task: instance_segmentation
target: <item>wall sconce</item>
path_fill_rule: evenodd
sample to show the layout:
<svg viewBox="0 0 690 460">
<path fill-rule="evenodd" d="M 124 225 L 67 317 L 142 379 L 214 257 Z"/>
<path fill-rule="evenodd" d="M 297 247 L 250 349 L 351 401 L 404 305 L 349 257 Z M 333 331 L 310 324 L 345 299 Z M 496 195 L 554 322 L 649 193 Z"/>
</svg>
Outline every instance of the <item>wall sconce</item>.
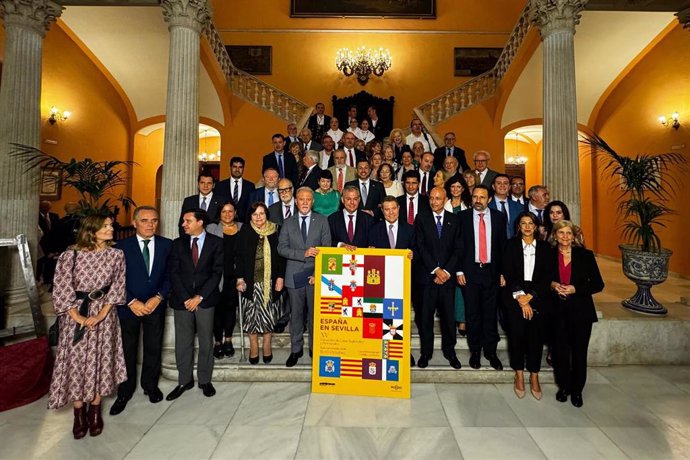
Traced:
<svg viewBox="0 0 690 460">
<path fill-rule="evenodd" d="M 384 72 L 391 67 L 391 56 L 388 49 L 379 48 L 378 50 L 366 48 L 362 45 L 353 52 L 346 48 L 342 48 L 337 51 L 335 63 L 338 70 L 343 72 L 344 76 L 350 76 L 356 74 L 358 82 L 363 85 L 366 84 L 369 78 L 372 73 L 377 76 L 382 76 Z"/>
<path fill-rule="evenodd" d="M 71 112 L 66 110 L 61 112 L 56 106 L 52 106 L 50 112 L 50 116 L 47 121 L 53 126 L 57 121 L 65 121 L 69 119 L 71 115 Z"/>
<path fill-rule="evenodd" d="M 659 116 L 658 120 L 663 127 L 668 127 L 669 125 L 676 130 L 678 130 L 680 126 L 679 116 L 678 112 L 674 112 L 671 114 L 670 121 L 665 115 Z"/>
</svg>

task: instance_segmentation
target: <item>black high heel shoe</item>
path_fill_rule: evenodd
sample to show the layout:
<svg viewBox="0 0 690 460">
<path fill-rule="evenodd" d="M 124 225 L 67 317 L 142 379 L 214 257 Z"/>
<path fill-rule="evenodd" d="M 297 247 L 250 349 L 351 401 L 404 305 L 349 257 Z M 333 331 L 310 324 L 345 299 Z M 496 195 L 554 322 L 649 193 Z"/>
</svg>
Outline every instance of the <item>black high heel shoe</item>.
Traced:
<svg viewBox="0 0 690 460">
<path fill-rule="evenodd" d="M 263 357 L 263 361 L 265 364 L 269 364 L 272 360 L 273 359 L 273 355 L 271 354 L 269 355 L 264 355 Z"/>
<path fill-rule="evenodd" d="M 254 365 L 258 364 L 259 360 L 259 356 L 258 355 L 255 357 L 249 357 L 248 360 L 250 364 Z"/>
</svg>

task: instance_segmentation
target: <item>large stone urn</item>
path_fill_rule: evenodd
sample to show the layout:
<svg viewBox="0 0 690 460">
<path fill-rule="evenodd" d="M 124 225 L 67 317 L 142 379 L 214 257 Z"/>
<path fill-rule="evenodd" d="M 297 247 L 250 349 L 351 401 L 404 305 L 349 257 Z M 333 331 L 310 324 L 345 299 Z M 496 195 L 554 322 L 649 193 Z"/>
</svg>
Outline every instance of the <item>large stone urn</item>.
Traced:
<svg viewBox="0 0 690 460">
<path fill-rule="evenodd" d="M 623 273 L 637 285 L 637 292 L 631 297 L 622 301 L 623 306 L 633 311 L 644 314 L 660 316 L 667 315 L 667 309 L 652 296 L 651 287 L 666 280 L 668 275 L 668 266 L 672 251 L 663 248 L 658 252 L 642 251 L 639 246 L 629 245 L 619 245 L 622 255 L 622 263 Z"/>
</svg>

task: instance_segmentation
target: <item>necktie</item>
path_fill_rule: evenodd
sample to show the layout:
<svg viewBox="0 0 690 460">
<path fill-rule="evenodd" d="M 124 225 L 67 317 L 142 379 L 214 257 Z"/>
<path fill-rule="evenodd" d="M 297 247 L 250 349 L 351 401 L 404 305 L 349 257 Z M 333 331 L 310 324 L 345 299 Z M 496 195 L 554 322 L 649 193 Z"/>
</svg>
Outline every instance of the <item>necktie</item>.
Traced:
<svg viewBox="0 0 690 460">
<path fill-rule="evenodd" d="M 280 154 L 278 156 L 278 162 L 279 174 L 280 178 L 284 178 L 285 176 L 283 161 L 283 156 L 284 155 Z"/>
<path fill-rule="evenodd" d="M 447 156 L 452 156 L 452 151 L 449 147 L 447 150 Z"/>
<path fill-rule="evenodd" d="M 192 241 L 192 259 L 194 267 L 195 267 L 196 269 L 199 257 L 198 239 L 200 238 L 194 237 Z"/>
<path fill-rule="evenodd" d="M 393 224 L 389 224 L 389 229 L 388 234 L 389 244 L 391 249 L 395 249 L 395 237 L 393 233 L 393 229 L 394 225 Z"/>
<path fill-rule="evenodd" d="M 507 234 L 510 235 L 509 215 L 506 206 L 506 202 L 504 201 L 500 201 L 501 207 L 501 211 L 506 217 L 506 226 Z"/>
<path fill-rule="evenodd" d="M 437 229 L 438 237 L 441 238 L 442 229 L 441 216 L 436 216 L 437 221 L 436 225 Z"/>
<path fill-rule="evenodd" d="M 204 195 L 202 198 L 201 208 L 205 211 L 207 211 L 207 199 Z"/>
<path fill-rule="evenodd" d="M 539 225 L 543 224 L 542 223 L 542 216 L 543 210 L 539 209 L 537 209 L 538 216 L 537 217 Z"/>
<path fill-rule="evenodd" d="M 344 185 L 344 181 L 342 168 L 339 168 L 338 171 L 338 179 L 337 187 L 339 192 L 342 193 L 342 192 Z"/>
<path fill-rule="evenodd" d="M 352 242 L 354 238 L 354 230 L 353 215 L 348 215 L 349 219 L 348 228 L 347 230 L 349 242 Z"/>
<path fill-rule="evenodd" d="M 302 216 L 301 231 L 303 241 L 306 245 L 307 237 L 307 229 L 306 220 L 308 216 Z"/>
<path fill-rule="evenodd" d="M 486 224 L 484 220 L 484 213 L 480 213 L 479 216 L 480 219 L 479 224 L 479 259 L 480 263 L 484 264 L 488 262 L 487 242 L 486 233 Z"/>
<path fill-rule="evenodd" d="M 363 206 L 365 204 L 367 200 L 368 194 L 366 183 L 361 183 L 362 189 L 362 202 Z"/>
<path fill-rule="evenodd" d="M 411 197 L 409 198 L 408 213 L 407 220 L 410 225 L 414 225 L 414 199 L 415 198 Z"/>
<path fill-rule="evenodd" d="M 424 172 L 424 177 L 423 175 L 421 193 L 423 195 L 427 195 L 427 190 L 426 192 L 427 186 L 427 174 L 428 173 Z"/>
<path fill-rule="evenodd" d="M 269 191 L 269 197 L 268 204 L 269 208 L 274 202 L 274 199 L 273 194 L 274 196 L 274 191 Z"/>
<path fill-rule="evenodd" d="M 239 199 L 239 184 L 238 186 L 239 180 L 235 180 L 235 182 L 233 192 L 233 199 L 235 203 L 238 203 Z"/>
<path fill-rule="evenodd" d="M 347 149 L 348 153 L 348 157 L 350 162 L 350 166 L 353 167 L 357 166 L 356 165 L 353 154 L 352 149 Z"/>
<path fill-rule="evenodd" d="M 285 217 L 283 218 L 288 219 L 290 216 L 291 218 L 291 207 L 289 205 L 285 205 Z"/>
<path fill-rule="evenodd" d="M 144 245 L 142 253 L 143 254 L 143 258 L 147 272 L 147 274 L 150 274 L 150 251 L 148 245 L 150 242 L 150 240 L 143 240 Z"/>
</svg>

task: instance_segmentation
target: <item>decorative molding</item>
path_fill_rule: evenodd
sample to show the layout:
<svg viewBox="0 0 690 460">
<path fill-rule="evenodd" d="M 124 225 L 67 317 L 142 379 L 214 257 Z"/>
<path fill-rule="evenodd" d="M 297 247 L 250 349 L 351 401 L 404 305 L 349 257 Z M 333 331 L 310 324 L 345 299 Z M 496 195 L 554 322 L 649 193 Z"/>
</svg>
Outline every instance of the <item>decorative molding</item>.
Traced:
<svg viewBox="0 0 690 460">
<path fill-rule="evenodd" d="M 36 32 L 42 37 L 44 37 L 51 24 L 62 14 L 63 7 L 51 0 L 0 0 L 0 17 L 5 21 L 5 28 L 9 25 L 14 25 L 19 27 L 28 28 Z"/>
<path fill-rule="evenodd" d="M 269 33 L 273 34 L 290 33 L 309 34 L 307 33 L 330 34 L 390 34 L 413 35 L 481 35 L 504 36 L 509 36 L 511 32 L 505 31 L 475 30 L 443 30 L 421 29 L 316 29 L 294 28 L 253 29 L 240 28 L 217 28 L 218 32 L 223 33 Z"/>
<path fill-rule="evenodd" d="M 581 12 L 584 8 L 588 0 L 530 0 L 529 6 L 530 12 L 530 22 L 534 25 L 538 26 L 541 34 L 542 40 L 552 33 L 557 32 L 568 31 L 574 34 L 576 25 L 580 23 Z"/>
<path fill-rule="evenodd" d="M 675 14 L 677 16 L 680 23 L 683 27 L 684 28 L 690 30 L 690 7 L 689 7 L 682 10 Z"/>
<path fill-rule="evenodd" d="M 200 34 L 205 26 L 211 18 L 211 12 L 208 4 L 208 0 L 162 0 L 161 5 L 163 10 L 164 20 L 169 24 L 169 28 L 174 27 L 183 27 L 191 29 Z"/>
</svg>

